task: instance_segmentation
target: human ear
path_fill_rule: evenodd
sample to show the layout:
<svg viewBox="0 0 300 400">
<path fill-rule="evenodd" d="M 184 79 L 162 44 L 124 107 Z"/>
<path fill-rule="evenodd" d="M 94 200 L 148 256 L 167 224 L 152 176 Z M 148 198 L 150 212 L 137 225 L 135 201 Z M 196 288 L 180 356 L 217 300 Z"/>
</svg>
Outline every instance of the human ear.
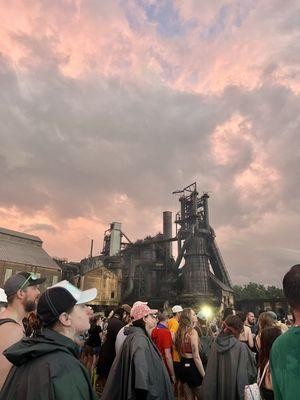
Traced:
<svg viewBox="0 0 300 400">
<path fill-rule="evenodd" d="M 16 293 L 16 297 L 19 299 L 23 300 L 26 294 L 24 290 L 22 289 L 18 290 Z"/>
<path fill-rule="evenodd" d="M 71 324 L 71 319 L 69 315 L 70 314 L 68 314 L 64 312 L 65 313 L 63 313 L 59 316 L 59 320 L 62 325 L 66 326 L 70 326 Z"/>
</svg>

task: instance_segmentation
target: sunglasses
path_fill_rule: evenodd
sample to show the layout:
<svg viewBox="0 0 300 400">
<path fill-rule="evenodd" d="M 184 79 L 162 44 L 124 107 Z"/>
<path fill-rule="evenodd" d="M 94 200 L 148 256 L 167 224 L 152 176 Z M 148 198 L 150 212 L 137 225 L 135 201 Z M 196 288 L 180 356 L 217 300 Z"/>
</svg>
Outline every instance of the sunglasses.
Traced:
<svg viewBox="0 0 300 400">
<path fill-rule="evenodd" d="M 30 274 L 22 284 L 18 290 L 20 290 L 24 289 L 29 281 L 31 280 L 35 281 L 35 280 L 39 279 L 39 277 L 33 273 L 30 273 Z"/>
<path fill-rule="evenodd" d="M 157 319 L 157 315 L 155 314 L 149 314 L 147 315 L 146 316 L 146 317 L 150 316 L 151 317 L 154 319 Z"/>
</svg>

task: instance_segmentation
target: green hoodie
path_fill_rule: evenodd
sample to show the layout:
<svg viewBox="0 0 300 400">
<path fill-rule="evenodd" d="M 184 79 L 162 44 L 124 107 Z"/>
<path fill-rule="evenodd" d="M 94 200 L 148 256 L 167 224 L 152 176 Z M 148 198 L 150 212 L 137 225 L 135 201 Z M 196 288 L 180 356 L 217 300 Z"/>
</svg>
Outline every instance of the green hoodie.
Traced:
<svg viewBox="0 0 300 400">
<path fill-rule="evenodd" d="M 14 366 L 11 370 L 0 393 L 0 400 L 96 400 L 98 397 L 94 392 L 91 385 L 90 378 L 86 369 L 80 362 L 78 358 L 78 349 L 75 343 L 70 339 L 50 329 L 45 329 L 32 338 L 25 338 L 8 348 L 4 353 L 6 357 Z"/>
</svg>

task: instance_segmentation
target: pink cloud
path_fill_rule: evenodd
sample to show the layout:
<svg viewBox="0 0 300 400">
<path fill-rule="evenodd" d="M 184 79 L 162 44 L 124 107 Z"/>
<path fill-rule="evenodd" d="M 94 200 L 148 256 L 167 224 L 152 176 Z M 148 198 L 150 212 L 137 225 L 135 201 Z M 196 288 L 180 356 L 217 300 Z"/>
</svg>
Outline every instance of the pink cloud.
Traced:
<svg viewBox="0 0 300 400">
<path fill-rule="evenodd" d="M 158 35 L 154 24 L 148 22 L 143 8 L 132 2 L 127 6 L 140 23 L 139 32 L 132 29 L 123 8 L 116 1 L 89 3 L 83 1 L 63 2 L 50 2 L 45 10 L 45 4 L 37 0 L 29 2 L 15 0 L 7 3 L 0 10 L 2 18 L 0 41 L 1 50 L 20 68 L 25 65 L 50 62 L 54 54 L 58 68 L 65 74 L 74 78 L 94 74 L 109 77 L 115 76 L 122 80 L 127 80 L 155 84 L 160 81 L 178 90 L 202 93 L 222 91 L 227 85 L 241 85 L 251 89 L 260 85 L 263 71 L 272 62 L 277 62 L 280 68 L 272 74 L 272 80 L 288 86 L 295 90 L 299 90 L 299 83 L 293 76 L 298 70 L 288 64 L 288 59 L 285 55 L 285 49 L 295 42 L 297 34 L 293 32 L 283 35 L 280 29 L 274 31 L 274 25 L 279 27 L 291 9 L 283 5 L 276 10 L 273 2 L 246 3 L 240 6 L 231 1 L 213 1 L 208 3 L 195 1 L 177 2 L 173 4 L 178 10 L 183 23 L 192 19 L 198 24 L 185 35 L 174 38 L 163 38 Z M 227 7 L 227 17 L 222 27 L 218 28 L 218 17 L 222 7 Z M 214 37 L 205 37 L 204 32 L 214 26 L 221 31 Z M 48 49 L 39 59 L 37 46 L 47 42 Z M 17 38 L 23 35 L 29 40 L 33 40 L 31 49 L 21 40 Z M 236 25 L 237 17 L 242 19 L 241 25 Z M 49 60 L 44 59 L 47 53 L 51 52 Z"/>
<path fill-rule="evenodd" d="M 56 210 L 47 207 L 37 213 L 34 208 L 26 211 L 7 207 L 0 210 L 2 225 L 11 229 L 22 230 L 37 228 L 35 233 L 41 236 L 50 254 L 78 259 L 87 255 L 91 238 L 97 239 L 98 252 L 101 247 L 103 232 L 112 220 L 121 220 L 125 231 L 133 240 L 161 230 L 161 214 L 164 209 L 150 203 L 144 204 L 149 197 L 147 190 L 168 161 L 166 176 L 173 174 L 179 182 L 199 178 L 209 186 L 213 179 L 221 199 L 224 189 L 222 176 L 228 172 L 230 190 L 234 191 L 228 205 L 237 197 L 242 210 L 254 208 L 262 209 L 264 214 L 269 201 L 282 192 L 286 178 L 272 159 L 291 141 L 278 141 L 274 138 L 268 143 L 266 127 L 273 118 L 273 108 L 266 112 L 262 109 L 252 113 L 233 112 L 230 104 L 221 104 L 224 90 L 231 85 L 239 86 L 249 95 L 265 85 L 271 86 L 281 85 L 296 93 L 300 93 L 298 37 L 299 33 L 290 23 L 297 2 L 251 1 L 239 2 L 214 0 L 205 2 L 196 0 L 174 1 L 174 8 L 178 11 L 180 23 L 194 23 L 181 35 L 162 36 L 158 31 L 158 22 L 149 21 L 141 2 L 127 1 L 125 10 L 118 1 L 64 1 L 12 0 L 1 4 L 0 48 L 3 56 L 17 73 L 17 84 L 26 98 L 30 100 L 38 93 L 47 96 L 38 85 L 51 86 L 51 78 L 59 80 L 60 87 L 74 82 L 78 83 L 74 90 L 79 97 L 81 88 L 87 103 L 86 107 L 97 111 L 86 116 L 87 121 L 74 127 L 59 113 L 48 114 L 54 119 L 48 122 L 47 105 L 37 118 L 29 106 L 25 111 L 22 102 L 12 114 L 18 133 L 25 126 L 24 135 L 45 134 L 44 128 L 47 123 L 51 135 L 61 137 L 61 146 L 73 145 L 73 130 L 92 131 L 90 146 L 71 153 L 67 162 L 77 161 L 80 170 L 87 166 L 86 176 L 100 177 L 93 172 L 99 165 L 107 168 L 113 179 L 119 172 L 119 164 L 114 170 L 114 160 L 118 158 L 135 170 L 134 156 L 142 170 L 147 160 L 154 172 L 141 177 L 139 170 L 127 175 L 138 181 L 143 193 L 136 202 L 124 188 L 111 188 L 107 196 L 105 208 L 98 210 L 95 204 L 98 200 L 91 189 L 86 196 L 93 197 L 94 202 L 84 197 L 78 212 L 79 217 L 64 217 Z M 8 169 L 21 171 L 24 166 L 30 165 L 29 152 L 21 148 L 24 143 L 18 135 L 16 143 L 6 138 L 6 147 L 0 150 L 0 159 L 9 160 Z M 41 202 L 52 202 L 50 190 L 65 190 L 64 184 L 54 185 L 55 178 L 51 177 L 49 187 L 44 183 L 51 173 L 43 171 L 34 187 L 41 196 Z M 180 92 L 187 95 L 170 104 L 166 120 L 155 125 L 152 116 L 165 106 L 160 100 L 168 101 Z M 85 82 L 97 82 L 96 95 L 103 96 L 99 103 L 94 98 L 89 102 L 90 87 Z M 45 81 L 36 83 L 28 78 L 29 72 L 45 71 Z M 202 155 L 206 150 L 206 135 L 208 139 L 207 166 L 216 173 L 213 177 L 205 170 Z M 82 193 L 74 184 L 73 191 L 60 202 L 66 203 Z M 73 101 L 72 90 L 65 94 L 65 112 Z M 104 148 L 108 156 L 105 164 L 98 164 L 99 152 Z M 178 132 L 175 122 L 187 116 L 182 131 Z M 126 136 L 134 129 L 134 143 L 128 143 Z M 265 117 L 262 128 L 256 121 L 260 112 Z M 159 91 L 146 102 L 146 97 L 153 88 Z M 219 12 L 223 6 L 227 11 L 223 21 Z M 158 152 L 165 142 L 169 144 L 166 152 Z M 118 142 L 118 134 L 124 127 L 124 138 Z M 130 21 L 129 12 L 138 22 L 137 27 Z M 207 115 L 201 120 L 202 107 L 206 108 Z M 53 227 L 54 231 L 39 231 L 43 227 Z M 30 130 L 40 116 L 34 134 Z M 151 144 L 151 136 L 157 132 L 156 141 Z M 293 134 L 295 124 L 292 120 L 289 127 Z M 106 109 L 98 118 L 98 108 Z M 116 113 L 109 113 L 114 106 L 118 109 Z M 163 97 L 164 89 L 171 90 Z M 141 121 L 134 114 L 142 114 Z M 269 226 L 276 223 L 270 218 Z M 128 95 L 121 98 L 120 91 Z M 56 126 L 55 115 L 60 119 Z M 85 207 L 92 207 L 84 214 Z M 190 105 L 196 108 L 190 113 Z M 80 103 L 79 111 L 85 110 Z M 194 135 L 194 126 L 199 133 Z M 66 182 L 71 177 L 66 173 Z M 181 118 L 175 119 L 180 111 Z M 107 89 L 101 92 L 101 85 Z M 113 130 L 118 132 L 113 138 Z"/>
<path fill-rule="evenodd" d="M 235 177 L 234 184 L 238 191 L 242 202 L 254 208 L 264 206 L 270 202 L 270 198 L 278 196 L 282 187 L 282 178 L 276 169 L 254 160 L 249 166 L 249 167 Z"/>
<path fill-rule="evenodd" d="M 238 114 L 234 114 L 230 119 L 221 125 L 217 126 L 217 127 L 211 136 L 212 153 L 216 163 L 220 165 L 226 165 L 235 164 L 238 158 L 240 160 L 241 148 L 241 143 L 251 143 L 251 135 L 249 131 L 251 130 L 251 123 Z"/>
</svg>

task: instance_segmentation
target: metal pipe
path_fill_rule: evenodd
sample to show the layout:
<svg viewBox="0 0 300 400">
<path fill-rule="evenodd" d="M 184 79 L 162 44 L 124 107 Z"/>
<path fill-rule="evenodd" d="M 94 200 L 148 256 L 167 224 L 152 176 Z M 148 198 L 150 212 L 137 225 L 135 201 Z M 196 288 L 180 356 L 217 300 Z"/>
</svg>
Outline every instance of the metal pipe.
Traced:
<svg viewBox="0 0 300 400">
<path fill-rule="evenodd" d="M 90 255 L 90 258 L 92 258 L 93 254 L 93 238 L 91 241 Z"/>
<path fill-rule="evenodd" d="M 172 238 L 172 212 L 170 211 L 164 211 L 163 214 L 163 238 L 164 240 L 168 240 Z M 165 250 L 166 258 L 171 258 L 172 256 L 172 245 L 171 241 L 167 241 L 166 243 L 165 241 Z"/>
</svg>

